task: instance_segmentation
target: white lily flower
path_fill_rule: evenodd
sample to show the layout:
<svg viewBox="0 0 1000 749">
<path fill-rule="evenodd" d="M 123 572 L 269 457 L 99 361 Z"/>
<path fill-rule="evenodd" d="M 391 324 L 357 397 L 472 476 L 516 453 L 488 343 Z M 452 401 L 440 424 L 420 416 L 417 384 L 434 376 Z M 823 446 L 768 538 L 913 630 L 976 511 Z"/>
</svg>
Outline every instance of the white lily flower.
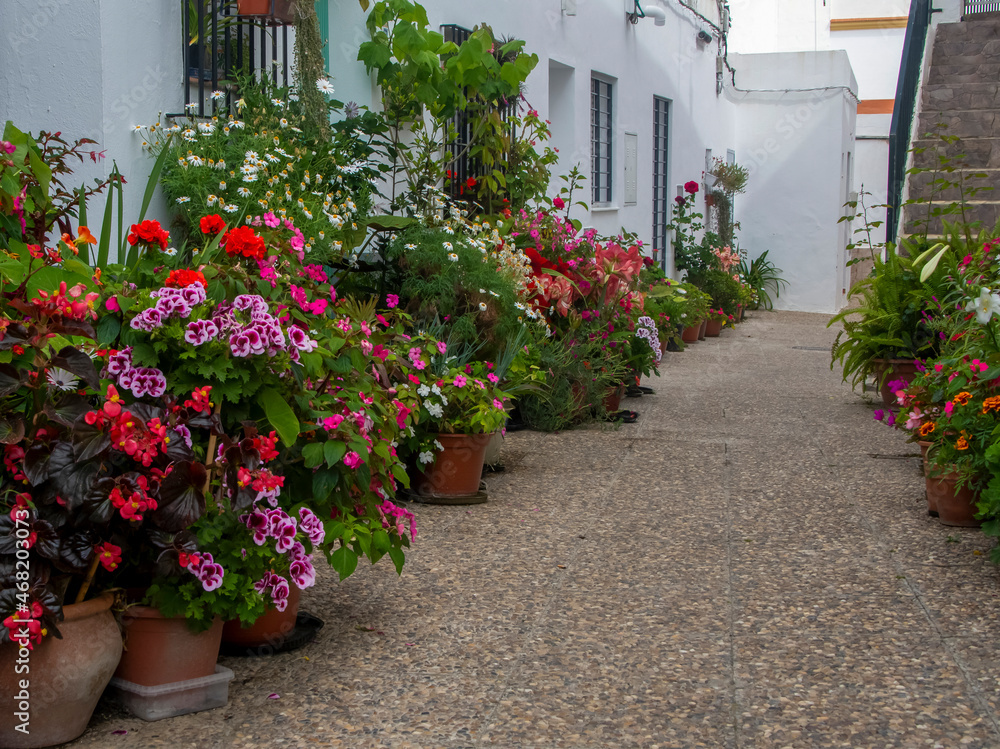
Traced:
<svg viewBox="0 0 1000 749">
<path fill-rule="evenodd" d="M 985 287 L 981 289 L 979 297 L 968 302 L 965 308 L 966 311 L 975 311 L 978 322 L 984 325 L 988 323 L 993 316 L 1000 313 L 1000 294 L 996 293 L 992 293 L 990 289 Z"/>
</svg>

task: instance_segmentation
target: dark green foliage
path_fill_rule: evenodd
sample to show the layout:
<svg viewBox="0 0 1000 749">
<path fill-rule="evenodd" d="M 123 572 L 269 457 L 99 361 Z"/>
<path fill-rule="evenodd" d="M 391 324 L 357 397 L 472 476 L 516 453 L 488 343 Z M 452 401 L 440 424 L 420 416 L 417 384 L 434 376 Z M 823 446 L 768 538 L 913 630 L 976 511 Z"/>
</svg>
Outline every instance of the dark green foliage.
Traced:
<svg viewBox="0 0 1000 749">
<path fill-rule="evenodd" d="M 739 302 L 741 284 L 731 275 L 721 270 L 707 269 L 696 275 L 691 276 L 689 280 L 705 293 L 711 297 L 711 309 L 722 309 L 726 315 L 735 316 Z"/>
<path fill-rule="evenodd" d="M 934 296 L 934 288 L 920 281 L 912 260 L 891 252 L 884 262 L 876 256 L 872 275 L 858 282 L 851 290 L 851 298 L 859 303 L 846 309 L 831 319 L 829 326 L 842 322 L 843 330 L 839 332 L 832 349 L 831 369 L 837 362 L 842 366 L 844 380 L 850 379 L 854 387 L 863 382 L 866 376 L 875 370 L 875 359 L 913 359 L 934 356 L 936 339 L 929 325 L 930 317 L 925 311 L 926 302 Z"/>
<path fill-rule="evenodd" d="M 776 300 L 780 295 L 780 290 L 789 284 L 781 276 L 781 269 L 776 267 L 767 257 L 769 251 L 766 250 L 748 264 L 745 258 L 741 258 L 740 267 L 740 274 L 753 291 L 756 297 L 755 309 L 762 309 L 769 310 L 773 308 L 772 292 Z"/>
<path fill-rule="evenodd" d="M 413 316 L 418 328 L 443 325 L 446 339 L 457 344 L 479 345 L 478 359 L 495 360 L 508 341 L 517 337 L 523 325 L 519 318 L 525 314 L 515 306 L 517 300 L 513 283 L 498 272 L 495 263 L 487 262 L 483 253 L 460 235 L 418 226 L 408 229 L 397 236 L 389 247 L 388 260 L 397 267 L 400 278 L 400 306 Z"/>
</svg>

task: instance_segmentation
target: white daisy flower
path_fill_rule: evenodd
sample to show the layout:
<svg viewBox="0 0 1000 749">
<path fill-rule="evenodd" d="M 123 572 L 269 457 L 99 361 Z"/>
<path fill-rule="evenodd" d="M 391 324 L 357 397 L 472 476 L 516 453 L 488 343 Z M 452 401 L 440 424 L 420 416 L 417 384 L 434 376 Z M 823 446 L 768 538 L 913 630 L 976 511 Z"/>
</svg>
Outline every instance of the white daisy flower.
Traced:
<svg viewBox="0 0 1000 749">
<path fill-rule="evenodd" d="M 417 245 L 412 243 L 404 244 L 404 248 L 408 250 L 415 250 L 417 249 Z"/>
<path fill-rule="evenodd" d="M 139 132 L 143 129 L 141 125 L 133 125 L 132 127 L 132 131 L 135 132 Z"/>
<path fill-rule="evenodd" d="M 283 118 L 279 120 L 279 125 L 283 128 L 287 128 L 289 125 L 288 119 Z"/>
<path fill-rule="evenodd" d="M 177 204 L 183 204 L 191 201 L 190 197 L 186 196 L 181 196 L 176 199 Z"/>
<path fill-rule="evenodd" d="M 482 312 L 487 310 L 487 306 L 485 303 L 481 302 L 479 304 L 479 308 Z"/>
<path fill-rule="evenodd" d="M 445 242 L 444 241 L 443 246 L 446 250 L 450 251 L 454 248 L 451 242 Z"/>
<path fill-rule="evenodd" d="M 225 98 L 225 92 L 217 90 L 212 92 L 211 97 L 213 101 L 219 101 Z"/>
<path fill-rule="evenodd" d="M 77 389 L 80 380 L 73 374 L 67 370 L 56 367 L 47 369 L 46 378 L 50 386 L 54 389 L 62 391 L 72 391 Z"/>
<path fill-rule="evenodd" d="M 207 205 L 210 207 L 214 206 L 218 201 L 218 197 L 212 194 L 207 197 Z"/>
<path fill-rule="evenodd" d="M 333 85 L 328 78 L 319 78 L 316 83 L 317 89 L 322 93 L 328 95 L 332 95 L 335 90 Z"/>
<path fill-rule="evenodd" d="M 237 194 L 241 197 L 250 197 L 251 193 L 247 188 L 241 186 L 237 190 Z"/>
<path fill-rule="evenodd" d="M 224 206 L 223 210 L 228 213 L 234 213 L 239 210 L 238 206 L 231 204 Z"/>
<path fill-rule="evenodd" d="M 459 256 L 455 253 L 451 253 L 448 255 L 448 259 L 453 262 L 457 262 L 459 260 Z"/>
<path fill-rule="evenodd" d="M 163 251 L 163 254 L 172 257 L 177 255 L 177 249 L 172 247 L 170 247 Z"/>
</svg>

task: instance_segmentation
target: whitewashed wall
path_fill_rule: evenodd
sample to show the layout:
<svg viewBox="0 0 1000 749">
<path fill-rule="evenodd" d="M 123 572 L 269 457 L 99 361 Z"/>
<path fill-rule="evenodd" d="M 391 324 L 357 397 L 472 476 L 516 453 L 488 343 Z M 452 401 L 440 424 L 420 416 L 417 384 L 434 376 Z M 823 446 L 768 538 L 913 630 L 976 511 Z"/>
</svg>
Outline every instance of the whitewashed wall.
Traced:
<svg viewBox="0 0 1000 749">
<path fill-rule="evenodd" d="M 108 176 L 114 159 L 129 184 L 125 188 L 126 227 L 137 216 L 152 161 L 142 152 L 140 140 L 131 132 L 132 125 L 154 123 L 159 112 L 177 112 L 183 109 L 181 19 L 178 3 L 162 0 L 9 0 L 3 4 L 4 21 L 0 49 L 0 123 L 11 120 L 23 131 L 61 131 L 67 140 L 85 137 L 98 141 L 94 149 L 107 151 L 107 159 L 96 165 L 87 160 L 77 171 L 77 184 Z M 103 211 L 103 200 L 97 198 L 90 203 L 89 223 L 96 233 Z M 149 215 L 165 220 L 168 216 L 162 200 L 155 201 Z"/>
<path fill-rule="evenodd" d="M 728 95 L 739 102 L 739 160 L 751 167 L 750 188 L 736 202 L 742 246 L 753 256 L 768 249 L 769 259 L 780 268 L 790 287 L 779 298 L 779 308 L 830 313 L 844 304 L 847 228 L 838 222 L 851 189 L 850 172 L 853 159 L 856 111 L 853 95 L 857 87 L 845 52 L 822 52 L 730 56 L 742 88 L 756 91 L 732 91 Z M 765 93 L 761 90 L 779 90 L 783 93 Z M 829 86 L 833 89 L 807 91 Z"/>
</svg>

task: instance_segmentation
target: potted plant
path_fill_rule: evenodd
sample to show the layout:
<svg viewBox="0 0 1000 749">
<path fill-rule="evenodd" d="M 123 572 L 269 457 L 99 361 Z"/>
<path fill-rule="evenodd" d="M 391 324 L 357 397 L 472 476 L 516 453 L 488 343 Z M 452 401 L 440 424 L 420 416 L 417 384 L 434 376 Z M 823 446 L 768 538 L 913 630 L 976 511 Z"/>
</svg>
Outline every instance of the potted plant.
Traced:
<svg viewBox="0 0 1000 749">
<path fill-rule="evenodd" d="M 415 415 L 416 428 L 405 443 L 409 453 L 415 458 L 413 493 L 424 501 L 470 499 L 478 494 L 486 447 L 491 436 L 502 427 L 507 417 L 505 401 L 508 397 L 499 387 L 499 378 L 492 363 L 468 363 L 462 368 L 449 366 L 446 345 L 425 336 L 418 336 L 402 343 L 407 347 L 405 355 L 397 355 L 395 383 L 399 398 Z"/>
<path fill-rule="evenodd" d="M 886 259 L 874 258 L 875 266 L 871 276 L 860 281 L 852 288 L 851 297 L 857 302 L 832 318 L 828 326 L 842 324 L 832 350 L 831 368 L 838 363 L 841 367 L 844 381 L 850 380 L 854 388 L 873 374 L 882 390 L 883 404 L 888 405 L 894 401 L 893 394 L 885 387 L 888 382 L 901 379 L 911 380 L 915 374 L 914 360 L 933 357 L 936 353 L 939 339 L 930 324 L 934 315 L 927 307 L 936 296 L 934 287 L 921 281 L 911 259 L 890 251 Z"/>
</svg>

